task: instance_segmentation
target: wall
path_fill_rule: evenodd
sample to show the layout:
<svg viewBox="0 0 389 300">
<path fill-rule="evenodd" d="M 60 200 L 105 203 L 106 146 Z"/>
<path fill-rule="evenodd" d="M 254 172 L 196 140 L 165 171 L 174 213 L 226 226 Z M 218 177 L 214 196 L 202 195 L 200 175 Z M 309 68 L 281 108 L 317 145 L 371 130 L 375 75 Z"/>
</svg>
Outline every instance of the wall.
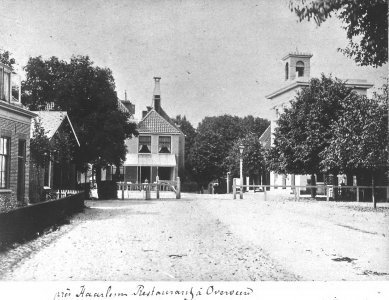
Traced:
<svg viewBox="0 0 389 300">
<path fill-rule="evenodd" d="M 0 190 L 0 213 L 14 208 L 26 205 L 29 200 L 29 170 L 30 150 L 29 152 L 30 144 L 30 117 L 21 115 L 20 114 L 5 110 L 0 107 L 0 136 L 5 137 L 10 137 L 11 141 L 10 150 L 9 182 L 8 189 Z M 18 144 L 20 138 L 26 140 L 26 150 L 25 173 L 25 184 L 24 199 L 21 201 L 17 201 L 17 190 L 18 168 Z"/>
</svg>

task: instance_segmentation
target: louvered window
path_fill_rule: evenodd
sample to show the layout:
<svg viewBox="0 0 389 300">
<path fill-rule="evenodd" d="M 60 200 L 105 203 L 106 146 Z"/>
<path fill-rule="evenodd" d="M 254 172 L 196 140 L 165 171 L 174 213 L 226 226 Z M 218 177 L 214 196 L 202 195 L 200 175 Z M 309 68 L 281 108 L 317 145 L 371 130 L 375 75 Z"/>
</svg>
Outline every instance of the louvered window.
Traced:
<svg viewBox="0 0 389 300">
<path fill-rule="evenodd" d="M 139 136 L 139 145 L 138 152 L 141 153 L 151 153 L 151 136 Z"/>
</svg>

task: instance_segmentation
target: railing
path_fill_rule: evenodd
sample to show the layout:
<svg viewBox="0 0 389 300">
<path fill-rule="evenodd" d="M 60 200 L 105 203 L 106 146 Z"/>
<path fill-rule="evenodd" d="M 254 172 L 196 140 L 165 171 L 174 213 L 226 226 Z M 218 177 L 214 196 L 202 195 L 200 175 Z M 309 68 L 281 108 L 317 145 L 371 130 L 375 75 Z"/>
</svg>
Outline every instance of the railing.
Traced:
<svg viewBox="0 0 389 300">
<path fill-rule="evenodd" d="M 70 196 L 70 195 L 74 195 L 82 192 L 84 191 L 78 190 L 51 190 L 46 197 L 49 196 L 49 198 L 51 199 L 45 199 L 48 200 L 52 200 L 54 197 L 48 195 L 56 195 L 55 196 L 55 199 L 58 199 Z"/>
<path fill-rule="evenodd" d="M 373 203 L 374 208 L 376 208 L 377 200 L 389 201 L 389 186 L 349 186 L 319 185 L 313 186 L 309 185 L 303 186 L 299 185 L 237 185 L 234 178 L 233 185 L 233 199 L 236 199 L 236 195 L 239 191 L 240 199 L 243 199 L 243 193 L 245 188 L 247 192 L 250 190 L 263 192 L 266 201 L 267 194 L 270 188 L 279 189 L 284 189 L 288 188 L 291 189 L 296 200 L 300 200 L 304 193 L 308 196 L 313 188 L 318 197 L 325 197 L 327 201 L 333 200 L 346 201 L 354 201 L 358 202 L 363 201 L 369 201 Z"/>
<path fill-rule="evenodd" d="M 157 177 L 157 182 L 153 183 L 141 183 L 121 182 L 117 182 L 118 189 L 122 194 L 122 200 L 124 200 L 125 192 L 136 191 L 140 191 L 144 192 L 144 199 L 151 200 L 150 191 L 156 192 L 156 199 L 160 199 L 160 191 L 173 191 L 176 195 L 176 199 L 181 199 L 181 186 L 180 179 L 181 178 L 177 177 L 177 181 L 158 180 Z"/>
</svg>

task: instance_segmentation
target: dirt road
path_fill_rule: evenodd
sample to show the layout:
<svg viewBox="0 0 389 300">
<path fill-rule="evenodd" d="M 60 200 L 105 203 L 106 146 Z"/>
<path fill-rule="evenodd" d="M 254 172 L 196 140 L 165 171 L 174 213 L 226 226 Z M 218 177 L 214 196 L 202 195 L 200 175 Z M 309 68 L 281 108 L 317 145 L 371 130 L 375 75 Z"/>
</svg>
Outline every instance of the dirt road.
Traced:
<svg viewBox="0 0 389 300">
<path fill-rule="evenodd" d="M 265 200 L 259 195 L 245 195 L 245 200 L 232 200 L 230 196 L 192 195 L 184 194 L 182 200 L 168 200 L 88 201 L 86 211 L 72 218 L 71 222 L 57 230 L 0 255 L 1 264 L 0 275 L 2 280 L 116 280 L 127 281 L 152 280 L 197 281 L 230 280 L 238 281 L 271 280 L 389 280 L 389 263 L 388 212 L 386 208 L 377 213 L 363 207 L 353 208 L 337 203 L 283 201 L 276 195 Z"/>
</svg>

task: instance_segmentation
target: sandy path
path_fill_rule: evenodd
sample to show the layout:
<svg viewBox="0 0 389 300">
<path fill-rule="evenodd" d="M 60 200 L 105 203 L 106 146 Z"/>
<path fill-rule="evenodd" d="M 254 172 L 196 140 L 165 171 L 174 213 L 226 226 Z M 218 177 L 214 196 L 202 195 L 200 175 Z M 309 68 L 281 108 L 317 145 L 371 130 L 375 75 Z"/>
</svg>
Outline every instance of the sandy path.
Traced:
<svg viewBox="0 0 389 300">
<path fill-rule="evenodd" d="M 189 199 L 194 196 L 186 196 L 187 200 L 134 201 L 93 201 L 86 204 L 91 207 L 71 220 L 71 224 L 63 226 L 58 232 L 44 236 L 24 247 L 32 250 L 24 255 L 22 261 L 2 274 L 2 280 L 168 280 L 246 280 L 294 280 L 299 279 L 274 261 L 260 246 L 236 234 L 222 218 L 212 212 L 212 208 L 207 206 L 207 201 Z M 36 243 L 42 245 L 37 248 Z"/>
</svg>

